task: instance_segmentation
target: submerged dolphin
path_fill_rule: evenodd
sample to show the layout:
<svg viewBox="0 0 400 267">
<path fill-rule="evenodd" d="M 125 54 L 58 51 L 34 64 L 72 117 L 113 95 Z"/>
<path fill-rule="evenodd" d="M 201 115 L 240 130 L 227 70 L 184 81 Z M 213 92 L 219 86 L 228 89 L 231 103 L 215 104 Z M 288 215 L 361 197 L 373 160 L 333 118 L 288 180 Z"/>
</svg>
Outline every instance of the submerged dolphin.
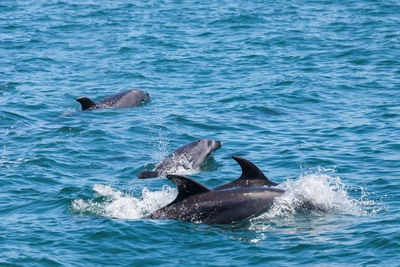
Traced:
<svg viewBox="0 0 400 267">
<path fill-rule="evenodd" d="M 283 194 L 284 190 L 269 187 L 277 184 L 268 180 L 266 176 L 252 163 L 246 159 L 235 156 L 233 158 L 238 162 L 242 169 L 242 174 L 239 179 L 216 188 L 212 190 L 187 177 L 178 175 L 167 175 L 168 179 L 175 183 L 178 189 L 178 194 L 175 200 L 166 206 L 150 214 L 145 218 L 156 219 L 168 219 L 210 224 L 225 224 L 243 220 L 262 214 L 272 205 L 273 200 Z"/>
<path fill-rule="evenodd" d="M 122 92 L 107 97 L 102 99 L 96 103 L 89 98 L 85 97 L 80 97 L 75 100 L 80 102 L 82 106 L 82 110 L 92 110 L 104 108 L 119 108 L 134 107 L 149 98 L 151 98 L 149 94 L 142 90 L 137 89 L 134 89 Z"/>
<path fill-rule="evenodd" d="M 179 168 L 188 170 L 193 169 L 198 169 L 201 165 L 211 153 L 221 147 L 222 143 L 220 141 L 216 141 L 209 139 L 200 139 L 183 146 L 176 150 L 172 153 L 161 163 L 156 167 L 154 171 L 143 171 L 138 174 L 138 178 L 149 178 L 160 177 L 180 171 Z"/>
</svg>

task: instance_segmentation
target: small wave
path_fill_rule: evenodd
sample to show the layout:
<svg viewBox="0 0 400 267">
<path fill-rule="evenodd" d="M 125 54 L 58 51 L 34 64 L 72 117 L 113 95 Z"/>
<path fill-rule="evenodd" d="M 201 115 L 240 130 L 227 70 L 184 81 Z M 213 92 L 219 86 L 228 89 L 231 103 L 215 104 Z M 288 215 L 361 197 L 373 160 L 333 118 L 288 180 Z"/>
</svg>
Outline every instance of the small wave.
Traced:
<svg viewBox="0 0 400 267">
<path fill-rule="evenodd" d="M 85 130 L 83 127 L 73 127 L 67 126 L 63 126 L 59 128 L 55 131 L 58 133 L 80 133 Z"/>
<path fill-rule="evenodd" d="M 11 159 L 7 157 L 0 156 L 0 168 L 8 168 L 15 167 L 25 162 L 26 160 L 22 157 L 20 157 L 16 159 Z M 4 150 L 6 148 L 5 144 L 4 146 Z"/>
<path fill-rule="evenodd" d="M 258 23 L 262 22 L 264 20 L 257 14 L 233 14 L 228 17 L 215 19 L 209 23 L 210 26 L 219 25 L 227 25 L 233 28 L 240 26 L 241 26 L 245 28 L 249 28 L 253 26 Z"/>
<path fill-rule="evenodd" d="M 142 191 L 141 197 L 136 197 L 126 192 L 122 192 L 113 188 L 110 186 L 100 184 L 96 184 L 93 188 L 96 198 L 87 200 L 81 199 L 75 200 L 71 203 L 70 210 L 75 214 L 79 216 L 96 216 L 123 219 L 139 219 L 173 201 L 177 194 L 177 190 L 166 185 L 164 185 L 160 191 L 151 191 L 145 188 Z"/>
</svg>

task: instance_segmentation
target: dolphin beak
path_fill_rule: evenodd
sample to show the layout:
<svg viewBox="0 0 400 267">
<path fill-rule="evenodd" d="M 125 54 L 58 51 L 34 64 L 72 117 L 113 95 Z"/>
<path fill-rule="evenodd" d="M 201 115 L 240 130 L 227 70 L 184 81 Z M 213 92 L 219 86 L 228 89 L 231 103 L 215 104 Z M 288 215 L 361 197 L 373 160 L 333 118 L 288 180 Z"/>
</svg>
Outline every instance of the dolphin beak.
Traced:
<svg viewBox="0 0 400 267">
<path fill-rule="evenodd" d="M 220 148 L 222 146 L 222 142 L 220 141 L 215 141 L 217 148 Z"/>
</svg>

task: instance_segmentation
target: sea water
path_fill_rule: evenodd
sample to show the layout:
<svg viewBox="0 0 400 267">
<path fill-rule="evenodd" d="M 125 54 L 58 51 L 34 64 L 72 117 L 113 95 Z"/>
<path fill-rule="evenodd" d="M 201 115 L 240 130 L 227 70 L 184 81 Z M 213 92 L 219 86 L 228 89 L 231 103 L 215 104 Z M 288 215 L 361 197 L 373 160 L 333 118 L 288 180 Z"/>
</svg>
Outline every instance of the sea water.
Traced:
<svg viewBox="0 0 400 267">
<path fill-rule="evenodd" d="M 199 265 L 208 266 L 317 266 L 370 265 L 397 266 L 400 252 L 400 96 L 400 3 L 396 1 L 123 1 L 14 1 L 2 0 L 0 7 L 0 266 L 155 266 Z M 240 166 L 230 157 L 237 155 L 254 162 L 268 177 L 286 191 L 267 212 L 247 221 L 224 225 L 208 225 L 166 220 L 149 220 L 142 217 L 174 200 L 177 194 L 176 186 L 165 178 L 138 180 L 136 175 L 143 170 L 151 170 L 176 148 L 201 138 L 209 138 L 222 141 L 224 145 L 199 169 L 188 170 L 190 177 L 211 189 L 240 177 Z M 151 100 L 135 108 L 99 110 L 81 113 L 77 97 L 86 96 L 96 100 L 131 88 L 140 88 L 150 93 Z M 309 200 L 316 208 L 312 210 L 300 208 L 303 200 Z"/>
</svg>

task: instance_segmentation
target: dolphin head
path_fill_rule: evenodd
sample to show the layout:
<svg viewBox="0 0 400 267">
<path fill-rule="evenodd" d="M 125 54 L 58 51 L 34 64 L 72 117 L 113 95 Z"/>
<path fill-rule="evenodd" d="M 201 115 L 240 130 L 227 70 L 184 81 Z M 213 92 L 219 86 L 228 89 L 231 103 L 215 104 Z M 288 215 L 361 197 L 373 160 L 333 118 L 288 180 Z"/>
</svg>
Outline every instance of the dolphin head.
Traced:
<svg viewBox="0 0 400 267">
<path fill-rule="evenodd" d="M 206 156 L 208 156 L 213 152 L 218 149 L 222 146 L 222 142 L 221 141 L 217 141 L 209 139 L 201 139 L 199 140 L 198 141 L 198 145 L 202 146 L 204 149 L 206 153 Z"/>
</svg>

